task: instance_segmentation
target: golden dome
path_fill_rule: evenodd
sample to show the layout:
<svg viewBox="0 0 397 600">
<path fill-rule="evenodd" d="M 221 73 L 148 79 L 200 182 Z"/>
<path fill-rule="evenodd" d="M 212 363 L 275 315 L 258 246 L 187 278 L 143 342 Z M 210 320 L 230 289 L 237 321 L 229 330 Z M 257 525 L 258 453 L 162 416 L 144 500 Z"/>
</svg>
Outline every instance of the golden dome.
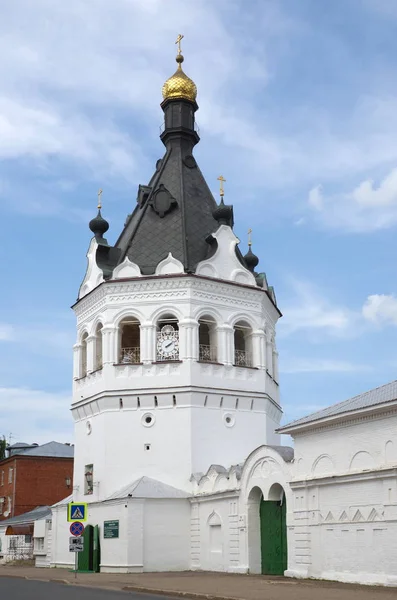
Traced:
<svg viewBox="0 0 397 600">
<path fill-rule="evenodd" d="M 181 65 L 184 59 L 181 53 L 176 58 L 178 65 L 176 72 L 164 83 L 162 90 L 163 100 L 180 98 L 189 100 L 193 102 L 196 100 L 197 92 L 197 88 L 195 84 L 183 71 Z"/>
</svg>

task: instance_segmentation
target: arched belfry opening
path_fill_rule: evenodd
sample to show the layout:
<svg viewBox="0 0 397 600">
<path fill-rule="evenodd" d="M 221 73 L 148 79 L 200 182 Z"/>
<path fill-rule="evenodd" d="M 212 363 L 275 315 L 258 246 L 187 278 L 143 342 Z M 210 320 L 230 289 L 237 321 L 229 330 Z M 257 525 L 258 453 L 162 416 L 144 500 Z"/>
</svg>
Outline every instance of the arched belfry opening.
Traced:
<svg viewBox="0 0 397 600">
<path fill-rule="evenodd" d="M 242 367 L 252 367 L 253 362 L 252 351 L 252 328 L 246 321 L 238 321 L 234 327 L 234 365 Z"/>
<path fill-rule="evenodd" d="M 136 318 L 130 317 L 126 317 L 120 322 L 119 329 L 119 362 L 125 364 L 137 364 L 141 362 L 140 324 Z"/>
<path fill-rule="evenodd" d="M 80 378 L 86 377 L 87 373 L 87 342 L 88 334 L 86 331 L 82 336 L 81 340 L 80 359 L 80 375 L 79 373 Z"/>
<path fill-rule="evenodd" d="M 204 316 L 199 319 L 199 361 L 206 362 L 217 362 L 217 355 L 216 322 L 211 316 Z"/>
<path fill-rule="evenodd" d="M 157 321 L 156 326 L 156 361 L 172 361 L 179 360 L 179 326 L 177 317 L 171 313 L 162 315 Z"/>
<path fill-rule="evenodd" d="M 99 322 L 95 331 L 95 343 L 94 366 L 94 371 L 102 368 L 103 364 L 103 342 L 102 333 L 103 325 Z"/>
</svg>

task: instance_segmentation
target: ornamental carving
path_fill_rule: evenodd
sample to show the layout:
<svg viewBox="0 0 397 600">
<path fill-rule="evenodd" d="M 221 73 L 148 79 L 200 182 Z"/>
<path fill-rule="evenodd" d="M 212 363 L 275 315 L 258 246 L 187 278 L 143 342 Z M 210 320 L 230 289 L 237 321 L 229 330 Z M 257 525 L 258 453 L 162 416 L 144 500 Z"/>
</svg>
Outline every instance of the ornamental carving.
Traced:
<svg viewBox="0 0 397 600">
<path fill-rule="evenodd" d="M 165 187 L 163 184 L 160 184 L 159 188 L 153 195 L 151 202 L 153 209 L 162 219 L 166 213 L 170 211 L 177 203 L 175 198 L 171 194 Z"/>
</svg>

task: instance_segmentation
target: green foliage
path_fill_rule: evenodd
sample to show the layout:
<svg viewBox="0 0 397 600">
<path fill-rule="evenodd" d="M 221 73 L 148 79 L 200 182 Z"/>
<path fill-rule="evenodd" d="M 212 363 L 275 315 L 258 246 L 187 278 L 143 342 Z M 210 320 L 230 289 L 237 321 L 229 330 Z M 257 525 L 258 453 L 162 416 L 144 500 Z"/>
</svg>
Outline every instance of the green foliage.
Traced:
<svg viewBox="0 0 397 600">
<path fill-rule="evenodd" d="M 0 439 L 0 460 L 3 460 L 5 457 L 6 459 L 6 448 L 7 444 L 6 439 L 4 436 L 1 438 Z"/>
</svg>

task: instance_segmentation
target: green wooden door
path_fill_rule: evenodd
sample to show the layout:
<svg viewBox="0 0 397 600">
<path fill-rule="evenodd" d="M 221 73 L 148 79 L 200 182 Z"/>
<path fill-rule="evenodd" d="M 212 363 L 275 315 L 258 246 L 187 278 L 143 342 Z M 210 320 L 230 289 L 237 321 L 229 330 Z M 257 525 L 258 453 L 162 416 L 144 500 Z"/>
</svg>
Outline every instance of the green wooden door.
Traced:
<svg viewBox="0 0 397 600">
<path fill-rule="evenodd" d="M 97 524 L 94 528 L 93 537 L 93 568 L 94 572 L 100 572 L 100 544 L 99 527 Z"/>
<path fill-rule="evenodd" d="M 262 574 L 279 575 L 283 575 L 287 567 L 287 543 L 286 520 L 286 505 L 285 500 L 281 503 L 277 501 L 261 501 L 260 508 L 261 538 L 261 550 Z"/>
<path fill-rule="evenodd" d="M 83 552 L 78 552 L 78 571 L 87 572 L 93 572 L 93 537 L 94 529 L 92 525 L 86 525 L 83 535 L 84 539 L 84 548 Z"/>
</svg>

